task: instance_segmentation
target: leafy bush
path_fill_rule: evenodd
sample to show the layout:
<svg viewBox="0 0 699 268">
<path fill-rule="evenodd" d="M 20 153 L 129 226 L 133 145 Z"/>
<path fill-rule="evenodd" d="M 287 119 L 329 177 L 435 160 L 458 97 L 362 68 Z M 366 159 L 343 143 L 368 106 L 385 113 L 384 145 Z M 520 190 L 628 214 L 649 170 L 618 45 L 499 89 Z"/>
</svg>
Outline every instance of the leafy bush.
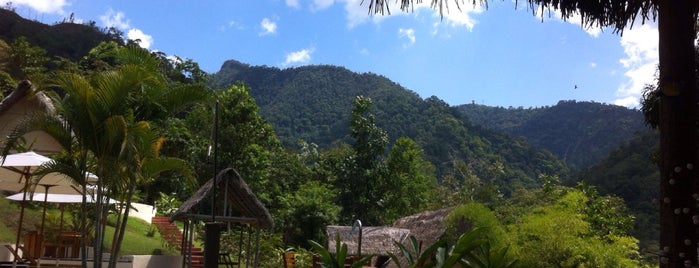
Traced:
<svg viewBox="0 0 699 268">
<path fill-rule="evenodd" d="M 453 246 L 449 247 L 450 238 L 446 237 L 439 240 L 422 252 L 420 246 L 417 240 L 414 236 L 409 236 L 410 245 L 407 246 L 397 242 L 394 243 L 400 248 L 402 253 L 406 260 L 406 264 L 402 263 L 400 258 L 394 254 L 389 252 L 388 254 L 393 262 L 399 267 L 413 268 L 432 267 L 440 268 L 463 267 L 486 267 L 493 268 L 500 267 L 504 268 L 511 267 L 517 262 L 507 256 L 507 248 L 503 248 L 498 250 L 491 250 L 490 244 L 486 237 L 485 228 L 474 228 L 460 235 Z"/>
<path fill-rule="evenodd" d="M 160 192 L 160 197 L 157 202 L 157 216 L 171 216 L 178 209 L 182 202 L 176 198 L 174 194 L 170 195 Z"/>
<path fill-rule="evenodd" d="M 321 258 L 322 266 L 325 268 L 344 268 L 348 257 L 347 254 L 347 244 L 341 243 L 339 235 L 336 235 L 335 242 L 336 240 L 335 250 L 335 254 L 330 253 L 328 249 L 316 242 L 311 240 L 309 242 L 315 251 Z M 369 255 L 360 258 L 351 264 L 350 268 L 359 268 L 368 263 L 373 256 L 374 255 Z"/>
</svg>

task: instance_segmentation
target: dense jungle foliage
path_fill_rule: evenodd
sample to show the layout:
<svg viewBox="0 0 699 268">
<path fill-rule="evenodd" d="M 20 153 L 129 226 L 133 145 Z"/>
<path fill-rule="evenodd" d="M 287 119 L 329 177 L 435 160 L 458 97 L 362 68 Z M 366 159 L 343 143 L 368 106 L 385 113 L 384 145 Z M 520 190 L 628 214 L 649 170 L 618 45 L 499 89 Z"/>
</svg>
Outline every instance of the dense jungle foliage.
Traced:
<svg viewBox="0 0 699 268">
<path fill-rule="evenodd" d="M 492 107 L 475 104 L 460 105 L 456 108 L 465 113 L 471 123 L 495 130 L 505 132 L 517 137 L 522 137 L 536 147 L 546 149 L 568 164 L 571 169 L 576 170 L 588 167 L 596 163 L 606 156 L 620 144 L 632 138 L 637 132 L 649 129 L 644 125 L 643 116 L 639 111 L 619 106 L 592 102 L 580 102 L 572 100 L 570 101 L 559 101 L 556 105 L 543 107 L 516 108 Z"/>
</svg>

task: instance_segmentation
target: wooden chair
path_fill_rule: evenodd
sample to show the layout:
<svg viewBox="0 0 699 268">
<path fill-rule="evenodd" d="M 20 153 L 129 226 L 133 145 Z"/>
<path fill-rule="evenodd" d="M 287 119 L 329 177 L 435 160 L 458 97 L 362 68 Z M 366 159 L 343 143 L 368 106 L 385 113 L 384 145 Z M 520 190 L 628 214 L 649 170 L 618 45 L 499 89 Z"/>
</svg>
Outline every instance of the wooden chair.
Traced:
<svg viewBox="0 0 699 268">
<path fill-rule="evenodd" d="M 239 266 L 239 262 L 236 262 L 232 260 L 229 253 L 225 252 L 221 252 L 219 253 L 218 264 L 221 265 L 225 265 L 225 267 L 230 268 L 232 268 L 237 265 Z"/>
<path fill-rule="evenodd" d="M 295 268 L 296 266 L 296 262 L 295 253 L 292 251 L 287 251 L 283 253 L 282 252 L 282 257 L 284 268 Z"/>
</svg>

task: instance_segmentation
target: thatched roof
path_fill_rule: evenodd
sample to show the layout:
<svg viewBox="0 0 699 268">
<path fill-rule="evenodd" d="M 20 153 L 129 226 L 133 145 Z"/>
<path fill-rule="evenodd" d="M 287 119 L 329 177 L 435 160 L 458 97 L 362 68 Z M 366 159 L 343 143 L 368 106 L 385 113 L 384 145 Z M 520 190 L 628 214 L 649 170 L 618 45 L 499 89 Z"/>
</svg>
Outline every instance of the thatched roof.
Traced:
<svg viewBox="0 0 699 268">
<path fill-rule="evenodd" d="M 2 139 L 10 135 L 17 125 L 31 115 L 42 113 L 55 114 L 55 108 L 49 97 L 42 92 L 35 89 L 30 81 L 24 80 L 18 83 L 18 87 L 5 98 L 0 101 L 0 122 L 4 122 L 0 126 L 0 149 L 5 146 Z M 56 152 L 61 150 L 60 144 L 54 139 L 43 131 L 32 131 L 24 135 L 25 140 L 33 143 L 32 149 L 39 153 L 46 154 Z"/>
<path fill-rule="evenodd" d="M 454 207 L 437 210 L 424 212 L 398 219 L 393 225 L 393 227 L 408 229 L 410 230 L 410 235 L 414 236 L 418 241 L 422 241 L 424 246 L 427 247 L 433 244 L 445 234 L 446 228 L 444 221 L 446 217 L 453 209 Z"/>
<path fill-rule="evenodd" d="M 362 255 L 374 254 L 379 255 L 386 255 L 387 252 L 399 253 L 399 249 L 395 246 L 394 241 L 404 244 L 408 243 L 408 237 L 413 236 L 426 247 L 431 245 L 442 237 L 445 233 L 446 227 L 443 223 L 446 217 L 454 208 L 445 208 L 438 210 L 424 212 L 398 219 L 392 226 L 366 226 L 362 228 L 363 233 L 362 238 Z M 352 255 L 357 254 L 358 236 L 358 227 L 353 230 L 351 226 L 337 226 L 331 225 L 326 227 L 326 233 L 328 241 L 327 248 L 333 253 L 335 249 L 335 237 L 339 234 L 341 242 L 347 244 L 348 248 L 348 254 Z"/>
<path fill-rule="evenodd" d="M 5 113 L 14 105 L 23 100 L 27 100 L 33 102 L 37 105 L 43 110 L 50 112 L 56 111 L 49 98 L 42 92 L 36 91 L 32 84 L 29 80 L 21 80 L 18 84 L 16 89 L 12 91 L 9 95 L 0 102 L 0 115 Z"/>
<path fill-rule="evenodd" d="M 218 173 L 216 177 L 217 184 L 216 189 L 218 189 L 217 196 L 223 198 L 226 191 L 228 198 L 225 202 L 239 212 L 242 217 L 221 217 L 221 219 L 225 219 L 229 221 L 236 221 L 246 223 L 253 223 L 262 228 L 270 228 L 274 225 L 271 215 L 262 203 L 257 198 L 236 170 L 232 168 L 227 168 Z M 199 203 L 207 196 L 211 193 L 214 183 L 214 178 L 206 183 L 177 209 L 178 210 L 170 217 L 170 221 L 193 219 L 201 219 L 201 215 L 197 215 L 193 214 Z"/>
<path fill-rule="evenodd" d="M 397 252 L 400 250 L 395 246 L 394 241 L 401 243 L 405 243 L 411 231 L 407 229 L 388 227 L 382 227 L 369 226 L 362 228 L 362 255 L 374 254 L 379 255 L 387 255 L 386 252 Z M 334 253 L 335 249 L 335 237 L 339 234 L 341 242 L 347 244 L 349 255 L 356 255 L 358 250 L 358 240 L 359 232 L 358 227 L 352 231 L 352 226 L 326 226 L 326 233 L 328 240 L 328 249 Z"/>
</svg>

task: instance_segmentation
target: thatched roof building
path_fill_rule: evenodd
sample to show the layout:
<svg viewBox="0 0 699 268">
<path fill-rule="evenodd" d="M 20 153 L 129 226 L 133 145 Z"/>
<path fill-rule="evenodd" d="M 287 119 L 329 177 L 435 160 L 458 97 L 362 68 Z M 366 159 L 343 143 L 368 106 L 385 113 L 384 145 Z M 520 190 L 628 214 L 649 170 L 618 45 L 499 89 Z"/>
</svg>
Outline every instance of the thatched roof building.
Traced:
<svg viewBox="0 0 699 268">
<path fill-rule="evenodd" d="M 248 231 L 249 235 L 239 232 L 237 253 L 231 252 L 234 256 L 235 261 L 239 264 L 245 263 L 246 267 L 258 267 L 260 229 L 271 229 L 273 225 L 273 220 L 270 214 L 235 169 L 228 168 L 219 172 L 214 179 L 209 180 L 203 186 L 181 205 L 175 213 L 170 217 L 170 221 L 182 221 L 184 225 L 184 238 L 180 253 L 185 257 L 184 263 L 189 263 L 190 268 L 192 264 L 192 252 L 193 238 L 196 226 L 195 222 L 202 221 L 222 223 L 235 223 Z M 216 201 L 223 200 L 226 209 L 222 215 L 206 215 L 194 213 L 198 209 L 201 202 L 208 196 L 216 192 Z M 234 210 L 236 214 L 228 214 L 229 210 Z"/>
<path fill-rule="evenodd" d="M 444 223 L 446 217 L 453 209 L 453 207 L 431 211 L 427 211 L 401 218 L 394 222 L 393 227 L 408 229 L 410 230 L 410 235 L 414 236 L 418 241 L 422 241 L 425 248 L 426 247 L 432 245 L 444 235 L 446 231 L 446 227 Z"/>
<path fill-rule="evenodd" d="M 255 225 L 261 228 L 272 228 L 273 224 L 273 220 L 271 215 L 262 203 L 258 199 L 236 170 L 232 168 L 228 168 L 221 171 L 216 177 L 216 184 L 217 196 L 221 198 L 225 198 L 224 202 L 237 211 L 240 215 L 233 217 L 220 215 L 219 219 L 231 222 L 237 222 Z M 170 217 L 170 221 L 185 220 L 205 220 L 212 215 L 202 215 L 194 213 L 203 199 L 212 193 L 214 184 L 214 178 L 206 183 L 177 209 L 178 210 Z"/>
<path fill-rule="evenodd" d="M 0 148 L 4 147 L 3 138 L 8 136 L 21 121 L 34 114 L 48 113 L 51 114 L 55 113 L 55 108 L 49 97 L 41 91 L 37 91 L 29 80 L 24 80 L 19 82 L 16 89 L 12 91 L 9 95 L 0 101 L 0 122 L 4 122 L 0 126 Z M 50 136 L 42 131 L 34 131 L 24 135 L 26 141 L 34 143 L 32 149 L 41 154 L 51 153 L 61 151 L 61 146 Z"/>
<path fill-rule="evenodd" d="M 362 232 L 361 255 L 368 255 L 373 254 L 377 256 L 373 262 L 378 267 L 388 267 L 393 268 L 398 267 L 394 263 L 388 261 L 387 252 L 391 252 L 397 256 L 402 256 L 400 249 L 395 245 L 394 241 L 406 245 L 409 243 L 409 237 L 414 236 L 417 240 L 421 242 L 423 250 L 433 244 L 445 234 L 446 228 L 444 222 L 447 216 L 453 209 L 454 207 L 431 211 L 427 211 L 413 215 L 398 219 L 392 226 L 368 226 L 362 228 Z M 347 244 L 348 255 L 356 255 L 358 251 L 359 230 L 356 227 L 353 231 L 351 226 L 331 226 L 326 226 L 326 233 L 328 241 L 327 249 L 334 254 L 335 248 L 335 237 L 339 234 L 341 243 Z"/>
<path fill-rule="evenodd" d="M 379 226 L 381 227 L 370 226 L 362 228 L 362 242 L 361 255 L 367 255 L 371 254 L 380 255 L 386 255 L 386 252 L 399 252 L 400 248 L 396 247 L 394 241 L 401 243 L 405 243 L 411 231 L 407 229 Z M 352 230 L 352 226 L 326 226 L 326 233 L 328 240 L 328 249 L 334 253 L 335 249 L 335 237 L 339 234 L 341 242 L 347 244 L 348 251 L 347 255 L 354 255 L 358 254 L 359 228 Z"/>
</svg>

